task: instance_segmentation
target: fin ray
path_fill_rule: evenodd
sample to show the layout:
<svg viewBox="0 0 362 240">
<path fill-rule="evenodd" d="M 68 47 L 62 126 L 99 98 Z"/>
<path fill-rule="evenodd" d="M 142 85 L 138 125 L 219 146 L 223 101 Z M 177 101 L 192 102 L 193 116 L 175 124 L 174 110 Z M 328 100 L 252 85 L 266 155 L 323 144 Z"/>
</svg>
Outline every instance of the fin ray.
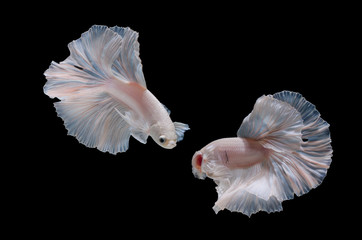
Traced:
<svg viewBox="0 0 362 240">
<path fill-rule="evenodd" d="M 94 25 L 86 32 L 81 35 L 81 37 L 67 45 L 70 51 L 70 56 L 62 62 L 58 63 L 52 62 L 48 70 L 46 70 L 44 74 L 48 80 L 44 87 L 44 91 L 49 97 L 63 99 L 74 96 L 85 89 L 87 90 L 101 87 L 106 81 L 113 77 L 111 67 L 116 58 L 119 54 L 122 41 L 121 37 L 106 27 Z"/>
<path fill-rule="evenodd" d="M 131 134 L 135 139 L 144 144 L 148 143 L 147 142 L 148 134 L 147 134 L 144 132 L 140 130 L 138 130 L 131 128 Z"/>
<path fill-rule="evenodd" d="M 174 122 L 175 129 L 177 137 L 177 141 L 179 141 L 183 140 L 184 134 L 184 132 L 190 129 L 188 125 L 189 124 L 186 124 L 178 122 Z"/>
<path fill-rule="evenodd" d="M 135 116 L 136 115 L 129 111 L 124 111 L 124 113 L 122 113 L 117 109 L 115 109 L 117 113 L 121 116 L 123 120 L 127 122 L 130 127 L 130 131 L 132 136 L 137 140 L 144 144 L 148 143 L 147 142 L 147 139 L 149 135 L 148 133 L 149 131 L 149 124 L 145 121 Z"/>
<path fill-rule="evenodd" d="M 281 101 L 288 103 L 298 111 L 299 111 L 303 120 L 303 127 L 301 131 L 303 139 L 307 139 L 308 140 L 302 143 L 302 149 L 297 153 L 306 161 L 315 161 L 327 168 L 330 164 L 333 150 L 332 150 L 330 134 L 329 128 L 329 124 L 320 117 L 320 114 L 314 105 L 305 99 L 301 94 L 293 92 L 287 91 L 277 93 L 272 96 Z"/>
<path fill-rule="evenodd" d="M 301 130 L 303 126 L 303 122 L 300 113 L 294 108 L 288 104 L 275 99 L 271 95 L 267 96 L 262 96 L 257 100 L 253 110 L 243 121 L 237 133 L 237 136 L 245 138 L 250 138 L 263 141 L 265 147 L 270 148 L 276 151 L 286 151 L 284 150 L 292 151 L 300 149 L 302 140 L 301 135 Z"/>
<path fill-rule="evenodd" d="M 246 191 L 239 191 L 232 194 L 228 195 L 228 193 L 222 198 L 217 201 L 212 209 L 217 213 L 221 210 L 226 209 L 237 212 L 241 212 L 249 217 L 253 214 L 258 212 L 262 210 L 268 212 L 268 213 L 282 211 L 282 207 L 281 203 L 275 197 L 271 196 L 269 199 L 265 200 L 254 195 Z"/>
<path fill-rule="evenodd" d="M 130 81 L 136 82 L 146 88 L 146 84 L 143 73 L 141 61 L 139 57 L 139 52 L 138 33 L 134 31 L 129 28 L 125 28 L 116 26 L 109 28 L 113 31 L 119 35 L 123 40 L 122 47 L 121 45 L 120 53 L 117 57 L 112 67 L 115 74 L 125 80 Z"/>
<path fill-rule="evenodd" d="M 44 91 L 49 97 L 54 98 L 56 97 L 62 101 L 55 103 L 55 107 L 58 114 L 63 120 L 69 135 L 75 136 L 80 142 L 89 147 L 95 147 L 104 152 L 108 151 L 113 154 L 126 151 L 128 148 L 130 132 L 128 123 L 122 119 L 114 109 L 125 111 L 126 109 L 122 104 L 116 101 L 106 93 L 103 86 L 109 81 L 115 78 L 112 69 L 112 64 L 121 53 L 122 40 L 121 36 L 105 26 L 94 25 L 78 39 L 67 45 L 70 51 L 70 56 L 62 62 L 58 63 L 52 62 L 49 68 L 44 74 L 48 80 L 44 87 Z"/>
<path fill-rule="evenodd" d="M 130 133 L 129 126 L 126 121 L 123 120 L 114 109 L 117 107 L 118 109 L 123 108 L 104 93 L 99 95 L 68 99 L 60 102 L 56 102 L 55 105 L 58 115 L 62 118 L 69 135 L 75 136 L 79 141 L 88 147 L 94 147 L 104 152 L 109 152 L 113 154 L 126 151 L 128 149 Z"/>
<path fill-rule="evenodd" d="M 261 163 L 246 169 L 229 170 L 228 174 L 225 168 L 223 172 L 232 177 L 225 178 L 220 176 L 217 181 L 218 187 L 217 185 L 218 198 L 213 208 L 216 213 L 225 208 L 231 211 L 241 212 L 250 217 L 250 215 L 259 211 L 274 212 L 282 210 L 281 200 L 278 199 L 272 192 L 271 186 L 273 186 L 272 178 L 266 177 L 268 174 L 268 169 L 265 165 L 265 163 Z"/>
<path fill-rule="evenodd" d="M 323 180 L 331 163 L 332 149 L 330 144 L 329 125 L 320 116 L 314 105 L 307 101 L 301 94 L 287 91 L 284 91 L 273 95 L 264 96 L 258 99 L 253 110 L 244 120 L 238 131 L 238 137 L 249 137 L 258 140 L 265 148 L 270 149 L 268 157 L 265 161 L 265 168 L 264 173 L 245 189 L 252 194 L 258 196 L 258 193 L 250 187 L 254 184 L 268 186 L 264 193 L 268 191 L 279 201 L 281 201 L 293 198 L 294 194 L 298 196 L 303 195 L 319 185 Z M 274 184 L 261 184 L 262 179 L 268 180 L 266 182 Z"/>
</svg>

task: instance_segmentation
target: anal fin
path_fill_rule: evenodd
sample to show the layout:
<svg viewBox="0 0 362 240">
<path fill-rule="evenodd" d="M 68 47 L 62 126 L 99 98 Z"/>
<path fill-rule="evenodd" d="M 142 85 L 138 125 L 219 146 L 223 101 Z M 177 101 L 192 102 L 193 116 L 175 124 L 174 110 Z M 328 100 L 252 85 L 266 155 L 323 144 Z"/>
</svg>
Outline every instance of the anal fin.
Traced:
<svg viewBox="0 0 362 240">
<path fill-rule="evenodd" d="M 230 188 L 221 196 L 215 204 L 213 208 L 216 214 L 219 210 L 227 209 L 236 212 L 241 212 L 249 217 L 253 214 L 261 211 L 265 211 L 269 213 L 274 212 L 282 211 L 282 207 L 281 203 L 275 196 L 271 196 L 266 199 L 264 199 L 246 190 L 242 189 L 236 189 Z"/>
<path fill-rule="evenodd" d="M 113 110 L 116 108 L 121 109 L 123 107 L 106 93 L 101 93 L 93 95 L 88 94 L 81 97 L 76 97 L 65 99 L 60 102 L 56 102 L 55 105 L 58 115 L 62 118 L 69 135 L 75 136 L 79 141 L 88 147 L 95 147 L 104 152 L 109 152 L 113 154 L 126 151 L 128 148 L 130 133 L 130 126 Z"/>
</svg>

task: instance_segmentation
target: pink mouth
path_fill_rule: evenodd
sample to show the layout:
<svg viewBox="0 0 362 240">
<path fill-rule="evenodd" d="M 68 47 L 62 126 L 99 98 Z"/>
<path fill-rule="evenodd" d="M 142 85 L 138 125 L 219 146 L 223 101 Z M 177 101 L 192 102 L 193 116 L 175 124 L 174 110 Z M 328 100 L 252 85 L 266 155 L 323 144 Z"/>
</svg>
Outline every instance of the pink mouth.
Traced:
<svg viewBox="0 0 362 240">
<path fill-rule="evenodd" d="M 202 162 L 203 158 L 202 160 L 202 155 L 201 154 L 197 156 L 196 159 L 196 164 L 197 168 L 200 168 L 201 169 Z"/>
<path fill-rule="evenodd" d="M 202 154 L 201 152 L 196 152 L 193 158 L 193 164 L 195 168 L 201 172 L 201 167 L 203 159 Z"/>
</svg>

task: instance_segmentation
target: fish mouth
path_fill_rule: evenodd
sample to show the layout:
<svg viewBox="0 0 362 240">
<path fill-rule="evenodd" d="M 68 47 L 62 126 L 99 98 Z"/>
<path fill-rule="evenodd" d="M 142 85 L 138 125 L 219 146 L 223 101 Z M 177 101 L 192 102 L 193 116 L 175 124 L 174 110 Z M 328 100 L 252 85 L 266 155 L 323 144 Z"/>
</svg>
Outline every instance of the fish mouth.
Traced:
<svg viewBox="0 0 362 240">
<path fill-rule="evenodd" d="M 176 145 L 176 141 L 170 140 L 166 146 L 165 147 L 165 148 L 170 149 L 174 148 L 175 146 L 176 148 L 177 143 Z"/>
<path fill-rule="evenodd" d="M 205 179 L 206 175 L 203 171 L 202 173 L 203 154 L 199 151 L 198 151 L 193 155 L 192 160 L 192 171 L 195 177 L 201 179 Z"/>
<path fill-rule="evenodd" d="M 201 167 L 203 159 L 202 153 L 199 151 L 198 151 L 193 155 L 192 159 L 192 163 L 193 167 L 194 167 L 199 170 L 200 170 L 201 173 Z"/>
</svg>

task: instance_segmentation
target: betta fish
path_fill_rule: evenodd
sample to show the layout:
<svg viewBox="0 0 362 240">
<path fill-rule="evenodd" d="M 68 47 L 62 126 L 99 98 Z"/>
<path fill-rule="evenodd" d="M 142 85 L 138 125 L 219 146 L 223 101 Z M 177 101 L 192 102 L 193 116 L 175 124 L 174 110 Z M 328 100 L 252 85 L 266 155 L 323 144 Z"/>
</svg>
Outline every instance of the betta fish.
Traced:
<svg viewBox="0 0 362 240">
<path fill-rule="evenodd" d="M 43 91 L 51 98 L 57 98 L 61 101 L 54 103 L 58 115 L 62 118 L 69 135 L 76 137 L 79 142 L 89 147 L 96 148 L 103 152 L 108 152 L 113 154 L 126 151 L 129 146 L 129 140 L 130 136 L 145 144 L 149 135 L 153 140 L 163 148 L 170 149 L 176 147 L 176 142 L 182 140 L 185 131 L 190 129 L 187 124 L 172 122 L 169 116 L 169 110 L 147 89 L 139 56 L 138 33 L 130 29 L 116 26 L 109 28 L 105 26 L 94 25 L 78 39 L 69 43 L 70 56 L 60 63 L 52 62 L 48 70 L 44 74 L 47 80 Z"/>
<path fill-rule="evenodd" d="M 215 181 L 218 198 L 213 208 L 215 212 L 225 209 L 242 213 L 249 216 L 259 211 L 274 212 L 282 210 L 282 201 L 294 198 L 294 194 L 300 196 L 317 187 L 323 180 L 331 163 L 332 151 L 329 124 L 321 118 L 315 106 L 306 100 L 301 94 L 288 91 L 283 91 L 272 95 L 262 96 L 256 102 L 252 111 L 243 121 L 237 133 L 237 137 L 219 139 L 210 143 L 195 153 L 192 159 L 192 167 L 195 177 L 203 179 L 207 176 Z"/>
</svg>

